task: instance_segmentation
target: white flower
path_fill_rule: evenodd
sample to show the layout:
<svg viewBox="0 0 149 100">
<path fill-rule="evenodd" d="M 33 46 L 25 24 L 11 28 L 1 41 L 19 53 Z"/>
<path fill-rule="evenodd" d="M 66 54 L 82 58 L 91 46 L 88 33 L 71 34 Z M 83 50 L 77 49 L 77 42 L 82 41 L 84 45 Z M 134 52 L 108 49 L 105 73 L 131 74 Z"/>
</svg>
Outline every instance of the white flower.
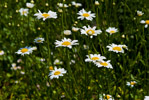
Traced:
<svg viewBox="0 0 149 100">
<path fill-rule="evenodd" d="M 21 8 L 19 11 L 21 15 L 27 16 L 28 12 L 29 9 L 27 9 Z"/>
<path fill-rule="evenodd" d="M 99 54 L 89 54 L 91 55 L 86 55 L 87 57 L 85 60 L 85 62 L 90 62 L 103 61 L 103 59 L 106 59 L 106 57 L 102 56 Z"/>
<path fill-rule="evenodd" d="M 149 96 L 145 96 L 144 100 L 149 100 Z"/>
<path fill-rule="evenodd" d="M 106 47 L 109 48 L 109 51 L 114 51 L 112 52 L 120 53 L 118 52 L 124 53 L 123 47 L 124 48 L 128 49 L 126 45 L 118 45 L 113 43 L 108 46 Z"/>
<path fill-rule="evenodd" d="M 35 46 L 30 49 L 32 50 L 37 50 L 37 47 Z"/>
<path fill-rule="evenodd" d="M 55 45 L 56 43 L 56 47 L 61 47 L 59 46 L 66 47 L 67 47 L 71 49 L 72 47 L 72 45 L 78 45 L 77 41 L 78 43 L 78 40 L 72 40 L 68 38 L 69 39 L 63 38 L 65 39 L 61 39 L 63 40 L 61 41 L 56 40 Z"/>
<path fill-rule="evenodd" d="M 127 85 L 133 87 L 134 87 L 134 85 L 138 82 L 134 81 L 129 81 L 131 82 L 127 82 Z"/>
<path fill-rule="evenodd" d="M 72 31 L 76 32 L 80 29 L 79 28 L 75 27 L 72 27 Z"/>
<path fill-rule="evenodd" d="M 33 40 L 35 41 L 33 42 L 38 43 L 43 43 L 44 39 L 45 38 L 37 38 Z"/>
<path fill-rule="evenodd" d="M 4 51 L 2 50 L 0 50 L 0 55 L 4 55 Z"/>
<path fill-rule="evenodd" d="M 99 5 L 99 1 L 95 1 L 95 5 Z"/>
<path fill-rule="evenodd" d="M 149 20 L 141 20 L 140 22 L 141 24 L 145 24 L 145 28 L 147 28 L 149 24 Z"/>
<path fill-rule="evenodd" d="M 89 46 L 84 44 L 83 47 L 85 49 L 89 49 Z"/>
<path fill-rule="evenodd" d="M 29 8 L 33 8 L 34 6 L 34 4 L 30 3 L 26 3 L 26 6 Z"/>
<path fill-rule="evenodd" d="M 71 2 L 73 6 L 74 5 L 75 7 L 79 7 L 83 5 L 81 3 L 77 3 L 74 1 Z"/>
<path fill-rule="evenodd" d="M 45 61 L 45 58 L 40 58 L 40 61 L 43 62 Z"/>
<path fill-rule="evenodd" d="M 101 34 L 102 31 L 100 30 L 96 30 L 95 31 L 96 27 L 95 25 L 92 29 L 88 24 L 88 27 L 84 26 L 82 27 L 85 29 L 81 29 L 81 34 L 89 35 L 91 39 L 92 38 L 94 37 L 92 36 L 98 36 L 96 35 Z"/>
<path fill-rule="evenodd" d="M 115 34 L 113 33 L 119 32 L 117 31 L 119 30 L 114 27 L 108 27 L 110 28 L 106 29 L 106 32 L 110 33 L 110 35 Z"/>
<path fill-rule="evenodd" d="M 101 96 L 99 99 L 100 100 L 113 100 L 115 99 L 112 99 L 112 96 L 108 94 L 103 94 L 104 98 L 103 96 L 103 99 L 102 98 Z"/>
<path fill-rule="evenodd" d="M 93 20 L 94 17 L 95 19 L 95 14 L 93 12 L 91 15 L 91 11 L 86 12 L 83 8 L 82 10 L 78 11 L 80 12 L 76 14 L 81 15 L 77 18 L 83 20 L 84 18 L 91 21 Z"/>
<path fill-rule="evenodd" d="M 53 70 L 49 73 L 50 79 L 57 78 L 59 78 L 59 76 L 63 76 L 63 73 L 64 75 L 67 71 L 63 68 L 60 68 L 54 67 L 54 70 Z"/>
<path fill-rule="evenodd" d="M 46 12 L 42 13 L 40 12 L 42 11 L 38 10 L 39 13 L 34 14 L 35 17 L 36 15 L 38 19 L 39 19 L 43 18 L 43 22 L 44 21 L 49 18 L 55 18 L 56 20 L 57 16 L 56 12 L 54 12 L 50 10 L 49 9 L 48 13 L 44 13 Z"/>
<path fill-rule="evenodd" d="M 32 53 L 32 49 L 33 50 L 31 47 L 27 47 L 27 46 L 23 48 L 21 48 L 16 52 L 14 53 L 20 54 L 24 56 L 24 54 L 28 54 Z"/>
<path fill-rule="evenodd" d="M 62 8 L 63 7 L 67 8 L 69 6 L 67 4 L 59 3 L 57 3 L 58 6 Z"/>
<path fill-rule="evenodd" d="M 69 30 L 64 30 L 64 35 L 71 35 L 71 31 Z"/>
<path fill-rule="evenodd" d="M 110 65 L 110 60 L 106 61 L 97 61 L 93 63 L 98 67 L 103 67 L 101 66 L 108 68 L 113 68 L 111 64 Z"/>
<path fill-rule="evenodd" d="M 17 62 L 18 63 L 22 62 L 22 59 L 18 59 Z"/>
<path fill-rule="evenodd" d="M 141 11 L 137 11 L 137 15 L 140 16 L 142 16 L 144 13 Z"/>
<path fill-rule="evenodd" d="M 23 71 L 19 72 L 23 75 L 26 73 Z"/>
<path fill-rule="evenodd" d="M 16 63 L 12 63 L 11 66 L 12 66 L 11 69 L 13 70 L 17 70 Z"/>
<path fill-rule="evenodd" d="M 54 65 L 60 65 L 64 63 L 58 59 L 56 59 L 55 58 Z"/>
</svg>

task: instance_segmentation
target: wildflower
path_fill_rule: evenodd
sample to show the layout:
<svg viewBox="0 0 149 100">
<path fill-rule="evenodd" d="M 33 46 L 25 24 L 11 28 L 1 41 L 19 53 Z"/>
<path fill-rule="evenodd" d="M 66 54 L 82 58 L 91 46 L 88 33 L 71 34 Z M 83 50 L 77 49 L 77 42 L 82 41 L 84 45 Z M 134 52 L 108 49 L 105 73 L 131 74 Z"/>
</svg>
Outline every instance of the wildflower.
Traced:
<svg viewBox="0 0 149 100">
<path fill-rule="evenodd" d="M 33 42 L 38 43 L 43 43 L 44 39 L 45 38 L 41 38 L 39 37 L 33 40 L 35 41 Z"/>
<path fill-rule="evenodd" d="M 83 8 L 82 10 L 78 11 L 80 12 L 76 14 L 81 15 L 77 18 L 83 20 L 84 18 L 91 21 L 93 20 L 94 17 L 95 19 L 95 13 L 91 13 L 91 11 L 86 12 Z"/>
<path fill-rule="evenodd" d="M 134 85 L 138 82 L 134 81 L 129 81 L 131 82 L 127 82 L 127 85 L 133 87 L 134 87 Z"/>
<path fill-rule="evenodd" d="M 64 63 L 58 59 L 57 58 L 54 62 L 54 65 L 60 65 Z"/>
<path fill-rule="evenodd" d="M 106 47 L 109 48 L 109 51 L 114 51 L 112 52 L 120 53 L 118 52 L 124 53 L 123 47 L 124 48 L 128 49 L 126 45 L 117 45 L 113 43 L 108 46 Z"/>
<path fill-rule="evenodd" d="M 59 68 L 55 67 L 54 70 L 53 70 L 49 73 L 50 79 L 57 78 L 59 78 L 59 76 L 63 76 L 63 73 L 64 75 L 67 71 L 63 68 Z"/>
<path fill-rule="evenodd" d="M 99 2 L 100 1 L 95 1 L 95 5 L 100 5 Z"/>
<path fill-rule="evenodd" d="M 56 12 L 54 12 L 50 10 L 49 9 L 48 13 L 44 13 L 46 12 L 42 13 L 40 12 L 42 11 L 38 10 L 39 13 L 34 14 L 35 17 L 36 15 L 38 19 L 44 18 L 43 19 L 44 22 L 47 18 L 55 18 L 56 20 L 57 16 Z"/>
<path fill-rule="evenodd" d="M 67 4 L 59 3 L 56 4 L 61 8 L 63 7 L 66 8 L 69 6 Z"/>
<path fill-rule="evenodd" d="M 71 35 L 71 31 L 69 30 L 64 30 L 64 35 Z"/>
<path fill-rule="evenodd" d="M 119 30 L 114 27 L 108 27 L 110 28 L 106 29 L 106 32 L 110 33 L 110 35 L 115 34 L 113 33 L 119 32 L 117 31 Z"/>
<path fill-rule="evenodd" d="M 14 53 L 20 54 L 24 56 L 24 54 L 28 54 L 32 53 L 33 48 L 29 47 L 25 46 L 27 47 L 21 48 L 16 52 Z"/>
<path fill-rule="evenodd" d="M 81 3 L 77 3 L 74 1 L 71 2 L 73 6 L 74 5 L 76 7 L 81 7 L 83 5 Z"/>
<path fill-rule="evenodd" d="M 141 11 L 137 10 L 137 14 L 138 16 L 142 16 L 144 13 Z"/>
<path fill-rule="evenodd" d="M 29 9 L 27 9 L 21 8 L 19 11 L 21 15 L 27 16 L 28 12 Z"/>
<path fill-rule="evenodd" d="M 36 48 L 35 46 L 30 49 L 32 50 L 37 50 L 37 46 Z"/>
<path fill-rule="evenodd" d="M 85 49 L 89 49 L 89 46 L 84 44 L 83 47 Z"/>
<path fill-rule="evenodd" d="M 4 55 L 4 51 L 2 50 L 0 50 L 0 55 Z"/>
<path fill-rule="evenodd" d="M 22 59 L 18 59 L 17 62 L 18 63 L 22 62 Z"/>
<path fill-rule="evenodd" d="M 92 38 L 94 37 L 92 36 L 96 36 L 102 32 L 101 30 L 96 30 L 95 31 L 96 27 L 95 25 L 92 29 L 88 24 L 88 27 L 84 26 L 82 27 L 85 29 L 81 29 L 81 34 L 89 35 L 91 39 Z"/>
<path fill-rule="evenodd" d="M 34 6 L 34 4 L 30 3 L 26 3 L 26 6 L 29 8 L 33 8 Z"/>
<path fill-rule="evenodd" d="M 53 70 L 53 66 L 49 66 L 49 70 Z"/>
<path fill-rule="evenodd" d="M 71 49 L 72 47 L 72 45 L 78 45 L 77 41 L 78 43 L 78 40 L 72 40 L 68 38 L 69 39 L 63 38 L 65 39 L 61 39 L 63 40 L 61 41 L 56 40 L 55 45 L 56 43 L 56 47 L 61 47 L 59 46 L 66 47 L 67 47 Z"/>
<path fill-rule="evenodd" d="M 149 100 L 149 96 L 145 96 L 144 100 Z"/>
<path fill-rule="evenodd" d="M 93 63 L 98 67 L 103 67 L 101 66 L 108 68 L 113 68 L 111 64 L 110 65 L 110 60 L 106 61 L 98 61 Z"/>
<path fill-rule="evenodd" d="M 100 55 L 101 54 L 89 54 L 91 55 L 86 55 L 87 57 L 85 60 L 85 62 L 90 62 L 103 61 L 103 59 L 107 59 L 105 57 Z"/>
<path fill-rule="evenodd" d="M 11 69 L 13 70 L 17 70 L 16 63 L 12 63 L 11 66 L 12 66 Z"/>
<path fill-rule="evenodd" d="M 141 24 L 145 24 L 145 28 L 147 28 L 149 24 L 149 20 L 141 20 L 140 22 Z"/>
<path fill-rule="evenodd" d="M 40 58 L 40 61 L 43 62 L 45 61 L 45 58 Z"/>
<path fill-rule="evenodd" d="M 23 75 L 26 73 L 23 71 L 19 72 Z"/>
<path fill-rule="evenodd" d="M 113 100 L 111 95 L 107 94 L 103 94 L 104 97 L 103 98 L 105 99 L 99 98 L 99 100 Z"/>
<path fill-rule="evenodd" d="M 72 31 L 76 32 L 80 29 L 79 28 L 75 27 L 72 27 Z"/>
</svg>

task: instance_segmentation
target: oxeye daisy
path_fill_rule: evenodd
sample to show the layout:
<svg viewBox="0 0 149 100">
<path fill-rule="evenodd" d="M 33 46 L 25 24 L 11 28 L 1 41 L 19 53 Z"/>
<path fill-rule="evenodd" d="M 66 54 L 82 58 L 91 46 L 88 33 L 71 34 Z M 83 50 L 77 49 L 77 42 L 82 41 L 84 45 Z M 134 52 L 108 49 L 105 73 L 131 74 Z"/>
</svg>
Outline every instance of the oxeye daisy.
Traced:
<svg viewBox="0 0 149 100">
<path fill-rule="evenodd" d="M 64 30 L 64 35 L 71 35 L 71 31 L 69 30 Z"/>
<path fill-rule="evenodd" d="M 55 18 L 56 20 L 57 16 L 56 12 L 54 12 L 50 10 L 49 9 L 48 13 L 44 13 L 46 12 L 42 13 L 40 12 L 42 11 L 38 10 L 39 13 L 34 14 L 35 17 L 36 15 L 38 19 L 39 19 L 43 18 L 43 22 L 44 21 L 49 18 Z"/>
<path fill-rule="evenodd" d="M 103 61 L 103 59 L 106 59 L 106 57 L 102 56 L 99 54 L 90 54 L 85 56 L 87 56 L 87 59 L 86 57 L 85 62 L 90 62 Z"/>
<path fill-rule="evenodd" d="M 100 98 L 102 99 L 98 99 L 100 100 L 113 100 L 111 95 L 107 94 L 103 94 L 104 98 L 103 96 L 104 99 Z"/>
<path fill-rule="evenodd" d="M 114 27 L 108 27 L 110 28 L 106 29 L 106 32 L 110 33 L 110 35 L 115 34 L 113 33 L 119 32 L 117 31 L 119 30 Z"/>
<path fill-rule="evenodd" d="M 108 46 L 106 47 L 109 48 L 109 51 L 114 51 L 112 52 L 120 53 L 118 52 L 124 53 L 123 47 L 124 48 L 128 49 L 126 45 L 117 45 L 113 43 Z"/>
<path fill-rule="evenodd" d="M 54 70 L 53 70 L 49 73 L 50 79 L 57 78 L 59 78 L 59 76 L 63 76 L 63 73 L 64 75 L 67 71 L 63 68 L 60 68 L 54 67 Z"/>
<path fill-rule="evenodd" d="M 72 47 L 72 45 L 78 45 L 77 41 L 78 43 L 78 40 L 72 40 L 68 38 L 69 39 L 63 38 L 65 39 L 61 39 L 63 40 L 61 41 L 56 40 L 55 45 L 56 43 L 56 47 L 61 47 L 59 46 L 66 47 L 67 47 L 71 49 Z"/>
<path fill-rule="evenodd" d="M 137 15 L 140 16 L 142 16 L 144 13 L 141 11 L 137 11 Z"/>
<path fill-rule="evenodd" d="M 131 82 L 127 82 L 127 85 L 133 87 L 134 87 L 134 85 L 138 82 L 134 81 L 129 81 Z"/>
<path fill-rule="evenodd" d="M 33 8 L 34 6 L 34 4 L 30 3 L 26 3 L 26 6 L 29 8 Z"/>
<path fill-rule="evenodd" d="M 91 39 L 92 38 L 94 37 L 92 36 L 96 36 L 102 32 L 101 30 L 96 30 L 96 26 L 95 25 L 92 29 L 88 24 L 88 27 L 84 26 L 82 27 L 85 29 L 81 29 L 81 34 L 89 35 Z"/>
<path fill-rule="evenodd" d="M 77 18 L 83 20 L 84 18 L 91 21 L 93 20 L 94 17 L 95 19 L 95 14 L 93 13 L 90 12 L 92 11 L 88 11 L 88 12 L 83 9 L 79 11 L 80 12 L 76 14 L 81 15 Z"/>
<path fill-rule="evenodd" d="M 108 68 L 113 68 L 111 64 L 110 65 L 110 60 L 106 61 L 97 61 L 93 63 L 98 67 L 103 67 L 101 66 Z"/>
<path fill-rule="evenodd" d="M 29 47 L 25 46 L 27 47 L 21 48 L 16 52 L 14 53 L 20 54 L 24 56 L 24 54 L 28 54 L 32 53 L 33 48 Z"/>
<path fill-rule="evenodd" d="M 67 8 L 69 6 L 67 4 L 59 3 L 57 3 L 58 6 L 62 8 L 62 7 Z"/>
<path fill-rule="evenodd" d="M 43 43 L 44 39 L 45 38 L 37 38 L 33 40 L 35 41 L 33 42 L 38 43 Z"/>
<path fill-rule="evenodd" d="M 79 28 L 75 27 L 72 27 L 72 31 L 76 32 L 80 29 Z"/>
<path fill-rule="evenodd" d="M 28 12 L 29 9 L 27 9 L 21 8 L 19 11 L 21 15 L 27 16 Z"/>
<path fill-rule="evenodd" d="M 144 100 L 149 100 L 149 96 L 145 96 Z"/>
<path fill-rule="evenodd" d="M 79 7 L 83 5 L 81 3 L 77 3 L 74 1 L 71 2 L 73 6 L 74 5 L 75 7 Z"/>
<path fill-rule="evenodd" d="M 140 22 L 141 24 L 145 24 L 145 28 L 147 28 L 149 24 L 149 20 L 141 20 Z"/>
<path fill-rule="evenodd" d="M 4 51 L 2 50 L 0 50 L 0 55 L 4 55 Z"/>
</svg>

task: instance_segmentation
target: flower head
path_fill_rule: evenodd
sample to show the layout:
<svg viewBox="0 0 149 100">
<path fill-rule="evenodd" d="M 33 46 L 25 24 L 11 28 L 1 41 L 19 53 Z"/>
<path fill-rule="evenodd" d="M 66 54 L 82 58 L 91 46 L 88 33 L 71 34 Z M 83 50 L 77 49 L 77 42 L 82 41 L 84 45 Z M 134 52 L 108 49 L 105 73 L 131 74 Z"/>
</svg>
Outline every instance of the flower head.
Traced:
<svg viewBox="0 0 149 100">
<path fill-rule="evenodd" d="M 144 13 L 141 11 L 137 11 L 137 15 L 140 16 L 142 16 Z"/>
<path fill-rule="evenodd" d="M 134 87 L 134 85 L 138 82 L 134 81 L 129 81 L 131 82 L 127 82 L 127 85 L 133 87 Z"/>
<path fill-rule="evenodd" d="M 33 8 L 34 6 L 34 4 L 30 3 L 26 3 L 26 6 L 29 8 Z"/>
<path fill-rule="evenodd" d="M 57 78 L 59 78 L 59 76 L 63 76 L 63 73 L 64 75 L 67 71 L 63 68 L 59 68 L 55 67 L 54 70 L 53 70 L 49 73 L 50 79 Z"/>
<path fill-rule="evenodd" d="M 95 14 L 93 13 L 90 12 L 92 11 L 88 11 L 88 12 L 83 9 L 79 11 L 80 12 L 76 14 L 81 15 L 77 18 L 82 20 L 85 19 L 92 21 L 93 19 L 94 17 L 95 19 Z"/>
<path fill-rule="evenodd" d="M 69 30 L 64 30 L 64 35 L 71 35 L 71 31 Z"/>
<path fill-rule="evenodd" d="M 102 56 L 99 54 L 89 54 L 91 55 L 86 55 L 87 57 L 85 60 L 85 62 L 90 62 L 103 61 L 103 59 L 106 59 L 106 57 Z"/>
<path fill-rule="evenodd" d="M 118 45 L 113 43 L 108 46 L 106 47 L 110 49 L 108 50 L 111 51 L 118 53 L 121 52 L 119 53 L 124 53 L 123 47 L 124 48 L 128 49 L 126 45 Z"/>
<path fill-rule="evenodd" d="M 149 24 L 149 20 L 141 20 L 140 22 L 141 24 L 145 24 L 145 28 L 147 28 Z"/>
<path fill-rule="evenodd" d="M 59 46 L 66 47 L 67 47 L 71 49 L 72 47 L 72 45 L 78 45 L 77 41 L 78 43 L 78 40 L 72 40 L 68 38 L 69 39 L 63 38 L 65 39 L 61 39 L 63 40 L 61 41 L 56 40 L 55 45 L 56 43 L 56 47 L 61 47 Z"/>
<path fill-rule="evenodd" d="M 75 27 L 72 27 L 72 31 L 76 32 L 80 29 L 79 28 Z"/>
<path fill-rule="evenodd" d="M 45 38 L 37 38 L 33 40 L 35 41 L 33 42 L 38 43 L 43 43 L 44 39 Z"/>
<path fill-rule="evenodd" d="M 96 30 L 96 26 L 95 25 L 92 29 L 89 25 L 88 27 L 84 26 L 82 27 L 85 29 L 81 29 L 81 34 L 84 34 L 90 36 L 90 38 L 93 38 L 93 36 L 96 36 L 102 32 L 101 30 Z"/>
<path fill-rule="evenodd" d="M 27 16 L 28 12 L 29 9 L 27 9 L 21 8 L 19 11 L 21 15 Z"/>
<path fill-rule="evenodd" d="M 115 34 L 113 33 L 119 32 L 117 31 L 119 30 L 114 27 L 108 27 L 110 28 L 106 29 L 106 32 L 110 33 L 110 35 Z"/>
<path fill-rule="evenodd" d="M 103 67 L 101 66 L 108 68 L 113 68 L 111 64 L 110 65 L 110 60 L 106 61 L 97 61 L 93 63 L 98 67 Z"/>
<path fill-rule="evenodd" d="M 34 48 L 29 47 L 25 46 L 27 47 L 21 48 L 16 52 L 14 53 L 20 54 L 24 56 L 25 54 L 29 54 L 32 53 L 33 49 Z"/>
<path fill-rule="evenodd" d="M 71 2 L 73 6 L 74 5 L 76 7 L 81 7 L 83 5 L 81 3 L 77 3 L 74 1 Z"/>
<path fill-rule="evenodd" d="M 149 96 L 145 96 L 144 100 L 149 100 Z"/>
<path fill-rule="evenodd" d="M 49 18 L 55 18 L 56 20 L 57 16 L 56 12 L 54 12 L 50 10 L 49 9 L 48 13 L 44 13 L 46 12 L 42 13 L 40 12 L 42 11 L 38 10 L 39 13 L 34 14 L 35 17 L 36 15 L 38 19 L 39 19 L 43 18 L 43 22 L 44 21 Z"/>
<path fill-rule="evenodd" d="M 2 50 L 0 50 L 0 55 L 4 55 L 4 51 Z"/>
</svg>

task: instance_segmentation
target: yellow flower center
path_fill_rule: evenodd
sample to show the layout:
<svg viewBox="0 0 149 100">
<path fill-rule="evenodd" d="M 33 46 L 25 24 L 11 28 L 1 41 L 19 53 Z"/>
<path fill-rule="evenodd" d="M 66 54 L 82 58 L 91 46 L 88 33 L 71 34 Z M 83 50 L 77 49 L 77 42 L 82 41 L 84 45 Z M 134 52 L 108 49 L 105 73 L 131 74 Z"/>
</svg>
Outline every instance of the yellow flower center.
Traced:
<svg viewBox="0 0 149 100">
<path fill-rule="evenodd" d="M 0 50 L 0 53 L 2 53 L 2 50 Z"/>
<path fill-rule="evenodd" d="M 149 24 L 149 20 L 145 20 L 147 21 L 144 23 Z"/>
<path fill-rule="evenodd" d="M 50 65 L 49 70 L 53 70 L 53 66 L 51 66 Z"/>
<path fill-rule="evenodd" d="M 17 69 L 16 65 L 14 68 L 15 69 Z"/>
<path fill-rule="evenodd" d="M 41 15 L 46 18 L 50 16 L 49 14 L 45 13 Z"/>
<path fill-rule="evenodd" d="M 27 52 L 29 50 L 26 48 L 24 48 L 20 51 L 23 53 Z"/>
<path fill-rule="evenodd" d="M 99 57 L 93 57 L 90 59 L 95 60 L 99 60 Z"/>
<path fill-rule="evenodd" d="M 113 30 L 111 30 L 110 33 L 112 33 L 112 34 L 116 32 Z"/>
<path fill-rule="evenodd" d="M 104 66 L 108 66 L 108 63 L 104 62 L 100 62 L 100 64 Z"/>
<path fill-rule="evenodd" d="M 66 41 L 61 44 L 67 46 L 71 44 L 71 42 L 67 41 Z"/>
<path fill-rule="evenodd" d="M 85 13 L 81 16 L 87 17 L 91 16 L 87 13 Z"/>
<path fill-rule="evenodd" d="M 134 82 L 129 83 L 132 85 L 133 85 L 137 84 Z"/>
<path fill-rule="evenodd" d="M 138 16 L 142 16 L 142 14 L 138 13 Z"/>
<path fill-rule="evenodd" d="M 22 13 L 23 15 L 27 13 L 27 11 L 23 11 Z"/>
<path fill-rule="evenodd" d="M 120 47 L 113 47 L 113 50 L 121 51 L 123 49 Z"/>
<path fill-rule="evenodd" d="M 41 40 L 37 40 L 37 42 L 41 42 Z"/>
<path fill-rule="evenodd" d="M 56 71 L 54 74 L 54 75 L 58 75 L 62 73 L 60 71 Z"/>
<path fill-rule="evenodd" d="M 110 97 L 111 96 L 107 95 L 103 98 L 106 99 L 110 99 Z"/>
<path fill-rule="evenodd" d="M 95 31 L 91 29 L 90 29 L 85 32 L 90 35 L 91 35 L 95 33 Z"/>
</svg>

